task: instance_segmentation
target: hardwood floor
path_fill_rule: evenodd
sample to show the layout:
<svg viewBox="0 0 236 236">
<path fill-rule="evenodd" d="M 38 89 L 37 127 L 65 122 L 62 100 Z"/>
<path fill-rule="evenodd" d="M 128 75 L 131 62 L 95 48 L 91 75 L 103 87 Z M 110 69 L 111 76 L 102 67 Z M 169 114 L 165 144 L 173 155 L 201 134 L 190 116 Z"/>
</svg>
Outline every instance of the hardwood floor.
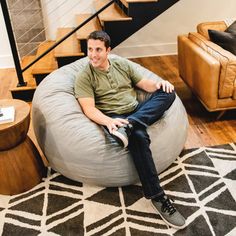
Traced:
<svg viewBox="0 0 236 236">
<path fill-rule="evenodd" d="M 184 148 L 193 148 L 203 146 L 218 145 L 236 141 L 236 110 L 227 111 L 220 120 L 215 120 L 219 112 L 212 113 L 208 112 L 195 97 L 178 75 L 178 65 L 177 56 L 163 56 L 159 57 L 136 58 L 132 60 L 138 63 L 174 84 L 177 93 L 184 105 L 188 114 L 189 124 L 189 128 L 188 137 Z M 16 77 L 14 69 L 0 69 L 0 99 L 7 98 L 12 98 L 9 89 L 13 84 L 16 84 Z M 28 134 L 35 143 L 36 143 L 33 131 L 32 124 Z"/>
<path fill-rule="evenodd" d="M 219 113 L 217 112 L 211 113 L 206 110 L 191 92 L 186 85 L 178 75 L 178 65 L 177 56 L 162 56 L 160 57 L 153 57 L 132 59 L 132 61 L 136 62 L 142 65 L 157 74 L 164 79 L 168 80 L 173 84 L 178 95 L 182 101 L 185 107 L 188 114 L 189 124 L 189 128 L 188 137 L 184 148 L 191 148 L 203 146 L 217 145 L 232 142 L 236 142 L 236 110 L 227 111 L 220 120 L 215 120 Z"/>
</svg>

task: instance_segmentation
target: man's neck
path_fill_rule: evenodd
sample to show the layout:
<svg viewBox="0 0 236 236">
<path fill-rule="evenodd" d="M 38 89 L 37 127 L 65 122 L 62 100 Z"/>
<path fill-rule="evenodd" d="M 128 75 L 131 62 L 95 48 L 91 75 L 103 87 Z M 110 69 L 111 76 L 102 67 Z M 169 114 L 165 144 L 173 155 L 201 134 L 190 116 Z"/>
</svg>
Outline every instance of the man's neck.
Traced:
<svg viewBox="0 0 236 236">
<path fill-rule="evenodd" d="M 104 71 L 105 72 L 109 70 L 110 65 L 110 61 L 108 59 L 105 63 L 104 61 L 104 65 L 100 67 L 95 67 L 93 68 L 97 69 L 101 71 Z"/>
<path fill-rule="evenodd" d="M 107 71 L 109 70 L 110 64 L 109 60 L 107 59 L 106 63 L 105 63 L 103 68 L 100 68 L 100 70 Z"/>
</svg>

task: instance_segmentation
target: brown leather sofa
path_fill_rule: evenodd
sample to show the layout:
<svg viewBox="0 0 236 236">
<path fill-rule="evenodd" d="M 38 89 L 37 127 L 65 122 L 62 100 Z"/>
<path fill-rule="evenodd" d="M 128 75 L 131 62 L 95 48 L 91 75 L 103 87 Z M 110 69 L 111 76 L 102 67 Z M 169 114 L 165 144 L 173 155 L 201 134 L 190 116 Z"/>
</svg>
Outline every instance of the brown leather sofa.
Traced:
<svg viewBox="0 0 236 236">
<path fill-rule="evenodd" d="M 227 27 L 223 20 L 216 22 L 210 22 L 202 23 L 197 26 L 197 32 L 192 32 L 187 35 L 182 35 L 178 36 L 178 54 L 179 72 L 180 76 L 186 83 L 192 91 L 198 98 L 208 111 L 217 111 L 231 109 L 236 109 L 236 56 L 210 41 L 208 33 L 208 29 L 211 29 L 224 31 Z"/>
</svg>

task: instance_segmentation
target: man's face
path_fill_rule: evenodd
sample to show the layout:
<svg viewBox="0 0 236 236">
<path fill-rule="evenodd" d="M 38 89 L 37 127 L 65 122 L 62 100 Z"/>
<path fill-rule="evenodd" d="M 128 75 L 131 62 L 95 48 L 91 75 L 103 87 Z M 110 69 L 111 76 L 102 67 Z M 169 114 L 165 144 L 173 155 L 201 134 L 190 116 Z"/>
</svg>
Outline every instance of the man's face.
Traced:
<svg viewBox="0 0 236 236">
<path fill-rule="evenodd" d="M 88 56 L 93 67 L 103 70 L 107 69 L 108 63 L 108 55 L 110 51 L 110 47 L 108 48 L 105 47 L 105 43 L 103 41 L 99 40 L 89 39 L 87 44 L 88 48 Z"/>
</svg>

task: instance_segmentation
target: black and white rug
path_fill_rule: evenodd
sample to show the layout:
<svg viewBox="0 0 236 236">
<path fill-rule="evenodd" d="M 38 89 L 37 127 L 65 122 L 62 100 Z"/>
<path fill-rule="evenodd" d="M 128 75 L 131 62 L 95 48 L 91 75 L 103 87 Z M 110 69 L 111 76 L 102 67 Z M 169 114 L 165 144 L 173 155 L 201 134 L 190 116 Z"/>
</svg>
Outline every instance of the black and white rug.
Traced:
<svg viewBox="0 0 236 236">
<path fill-rule="evenodd" d="M 187 220 L 187 227 L 181 231 L 168 227 L 154 211 L 149 202 L 143 198 L 140 185 L 136 185 L 119 188 L 103 188 L 72 181 L 50 170 L 47 178 L 33 189 L 25 193 L 15 196 L 6 196 L 0 195 L 0 235 L 9 236 L 32 236 L 36 235 L 47 236 L 63 235 L 68 236 L 99 236 L 103 235 L 124 236 L 160 236 L 190 236 L 194 235 L 203 236 L 236 236 L 236 143 L 212 147 L 205 147 L 183 151 L 180 156 L 167 170 L 160 174 L 161 183 L 169 196 L 174 200 L 177 207 Z"/>
</svg>

